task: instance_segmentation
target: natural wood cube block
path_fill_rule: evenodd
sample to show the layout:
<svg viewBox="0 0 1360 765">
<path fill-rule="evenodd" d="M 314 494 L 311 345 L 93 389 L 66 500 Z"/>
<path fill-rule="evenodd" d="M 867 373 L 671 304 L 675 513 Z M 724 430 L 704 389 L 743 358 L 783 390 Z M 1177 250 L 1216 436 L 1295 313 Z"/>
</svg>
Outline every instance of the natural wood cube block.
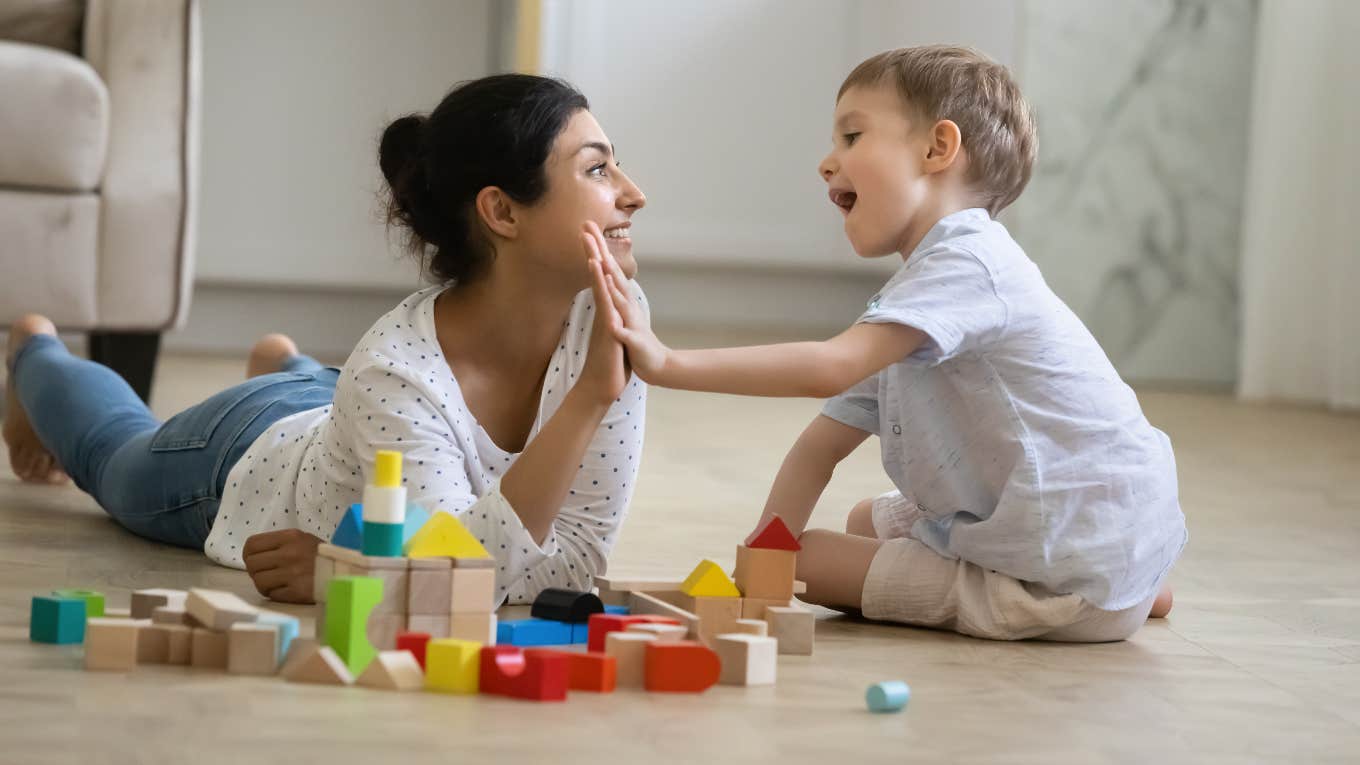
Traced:
<svg viewBox="0 0 1360 765">
<path fill-rule="evenodd" d="M 396 649 L 396 634 L 406 630 L 408 617 L 402 614 L 379 613 L 375 611 L 369 616 L 366 627 L 366 634 L 369 641 L 377 651 Z"/>
<path fill-rule="evenodd" d="M 812 612 L 799 606 L 786 605 L 784 606 L 771 606 L 766 609 L 765 618 L 770 626 L 770 635 L 778 640 L 778 654 L 811 655 L 813 651 L 815 627 L 815 617 Z"/>
<path fill-rule="evenodd" d="M 432 639 L 445 639 L 450 637 L 449 633 L 451 625 L 451 614 L 432 615 L 426 614 L 409 614 L 407 618 L 407 631 L 425 633 L 430 635 Z"/>
<path fill-rule="evenodd" d="M 190 664 L 195 667 L 202 668 L 225 669 L 228 663 L 229 649 L 229 637 L 227 633 L 204 628 L 194 628 L 191 639 Z"/>
<path fill-rule="evenodd" d="M 451 613 L 452 599 L 452 568 L 450 558 L 430 558 L 428 559 L 412 559 L 408 585 L 407 614 L 435 615 Z"/>
<path fill-rule="evenodd" d="M 264 675 L 274 675 L 278 667 L 278 626 L 268 624 L 244 623 L 233 625 L 228 632 L 228 656 L 227 669 L 230 674 Z"/>
<path fill-rule="evenodd" d="M 773 600 L 780 599 L 787 601 L 793 597 L 796 566 L 796 553 L 788 550 L 753 548 L 738 544 L 736 556 L 735 582 L 744 597 Z"/>
<path fill-rule="evenodd" d="M 773 599 L 743 598 L 741 619 L 764 619 L 766 614 L 766 608 L 773 606 L 789 606 L 790 599 Z"/>
<path fill-rule="evenodd" d="M 777 651 L 777 639 L 769 637 L 747 634 L 723 634 L 715 637 L 712 647 L 718 655 L 721 663 L 720 683 L 741 686 L 774 685 L 776 679 Z"/>
<path fill-rule="evenodd" d="M 485 612 L 483 613 L 455 613 L 450 615 L 449 622 L 448 637 L 452 639 L 472 641 L 488 645 L 496 645 L 497 618 L 495 613 Z"/>
<path fill-rule="evenodd" d="M 154 588 L 135 591 L 131 597 L 130 617 L 136 619 L 153 618 L 153 611 L 159 607 L 166 607 L 184 610 L 188 592 L 182 590 Z"/>
<path fill-rule="evenodd" d="M 495 590 L 496 584 L 495 568 L 454 568 L 452 572 L 450 610 L 451 614 L 468 613 L 486 613 L 494 610 L 496 603 Z"/>
<path fill-rule="evenodd" d="M 142 622 L 124 618 L 93 617 L 87 619 L 85 627 L 85 669 L 92 670 L 126 671 L 135 668 L 138 655 L 139 633 L 143 626 Z"/>
<path fill-rule="evenodd" d="M 742 618 L 743 599 L 738 597 L 708 596 L 691 597 L 685 595 L 682 600 L 682 607 L 699 618 L 697 633 L 697 640 L 710 645 L 715 635 L 736 632 L 736 621 Z"/>
</svg>

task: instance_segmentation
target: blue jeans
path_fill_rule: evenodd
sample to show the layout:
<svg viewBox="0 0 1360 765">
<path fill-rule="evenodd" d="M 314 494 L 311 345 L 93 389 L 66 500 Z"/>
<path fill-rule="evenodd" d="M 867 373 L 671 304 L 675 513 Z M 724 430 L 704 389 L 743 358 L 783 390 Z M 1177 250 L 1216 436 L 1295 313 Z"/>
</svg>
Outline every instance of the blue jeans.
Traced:
<svg viewBox="0 0 1360 765">
<path fill-rule="evenodd" d="M 91 495 L 114 520 L 140 536 L 178 546 L 201 549 L 212 526 L 229 471 L 257 437 L 273 423 L 292 414 L 331 404 L 339 372 L 303 355 L 292 358 L 283 371 L 248 379 L 161 423 L 122 378 L 107 367 L 71 355 L 58 337 L 37 334 L 28 340 L 14 356 L 9 379 L 38 438 L 79 488 Z"/>
</svg>

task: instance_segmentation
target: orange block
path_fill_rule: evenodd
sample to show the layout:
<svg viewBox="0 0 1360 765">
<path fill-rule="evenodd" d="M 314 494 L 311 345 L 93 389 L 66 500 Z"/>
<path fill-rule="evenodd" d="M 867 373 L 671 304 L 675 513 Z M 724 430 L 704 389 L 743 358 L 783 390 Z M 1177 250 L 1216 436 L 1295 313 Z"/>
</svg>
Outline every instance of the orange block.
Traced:
<svg viewBox="0 0 1360 765">
<path fill-rule="evenodd" d="M 686 692 L 697 693 L 705 690 L 718 682 L 721 672 L 721 663 L 715 651 L 696 641 L 684 641 L 668 642 L 650 641 L 646 647 L 646 670 L 645 687 L 647 691 Z"/>
<path fill-rule="evenodd" d="M 564 652 L 568 657 L 568 689 L 604 693 L 614 692 L 616 686 L 617 660 L 615 656 L 599 653 L 576 653 Z"/>
</svg>

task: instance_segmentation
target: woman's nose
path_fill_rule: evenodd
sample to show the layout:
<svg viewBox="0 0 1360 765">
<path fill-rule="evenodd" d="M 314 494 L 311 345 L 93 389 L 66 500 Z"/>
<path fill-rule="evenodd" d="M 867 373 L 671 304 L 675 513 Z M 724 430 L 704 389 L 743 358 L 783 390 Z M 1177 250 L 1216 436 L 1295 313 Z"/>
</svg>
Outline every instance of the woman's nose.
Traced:
<svg viewBox="0 0 1360 765">
<path fill-rule="evenodd" d="M 645 195 L 637 185 L 627 175 L 623 175 L 622 179 L 623 183 L 620 198 L 620 206 L 634 212 L 643 208 L 646 204 L 646 199 Z"/>
</svg>

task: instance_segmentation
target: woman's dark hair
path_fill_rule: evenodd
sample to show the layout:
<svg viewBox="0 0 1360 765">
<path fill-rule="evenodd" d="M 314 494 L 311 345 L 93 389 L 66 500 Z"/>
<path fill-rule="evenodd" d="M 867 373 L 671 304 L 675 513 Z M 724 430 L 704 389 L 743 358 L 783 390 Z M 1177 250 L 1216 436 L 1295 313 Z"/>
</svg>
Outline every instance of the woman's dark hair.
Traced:
<svg viewBox="0 0 1360 765">
<path fill-rule="evenodd" d="M 480 190 L 493 185 L 524 205 L 540 200 L 547 187 L 545 164 L 555 140 L 572 115 L 589 107 L 586 97 L 569 84 L 557 79 L 521 74 L 501 74 L 457 84 L 428 116 L 413 114 L 396 119 L 384 130 L 379 147 L 379 163 L 388 185 L 387 222 L 407 229 L 406 247 L 421 258 L 422 267 L 433 279 L 443 282 L 476 278 L 494 257 L 480 233 L 473 203 Z"/>
</svg>

